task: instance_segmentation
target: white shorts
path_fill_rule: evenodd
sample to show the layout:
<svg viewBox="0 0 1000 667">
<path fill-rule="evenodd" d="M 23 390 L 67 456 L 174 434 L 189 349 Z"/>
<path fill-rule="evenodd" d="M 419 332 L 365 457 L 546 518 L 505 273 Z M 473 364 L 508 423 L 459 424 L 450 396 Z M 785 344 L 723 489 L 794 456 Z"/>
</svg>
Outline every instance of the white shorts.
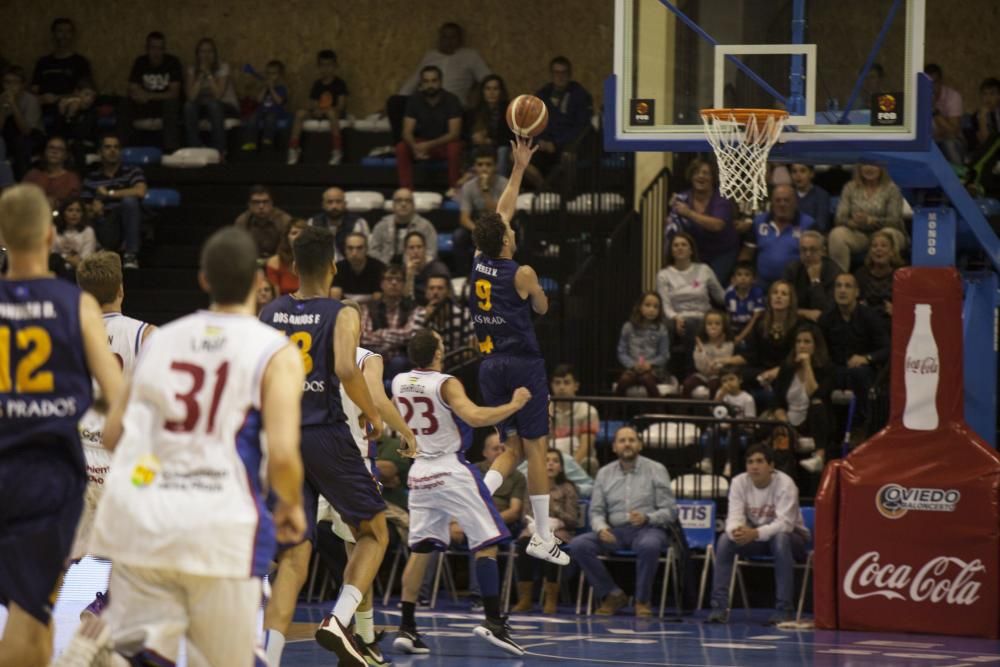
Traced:
<svg viewBox="0 0 1000 667">
<path fill-rule="evenodd" d="M 153 663 L 158 659 L 176 663 L 182 638 L 186 638 L 187 661 L 191 667 L 254 667 L 256 658 L 263 655 L 258 646 L 258 613 L 262 600 L 262 584 L 260 578 L 217 578 L 196 576 L 173 571 L 138 568 L 116 563 L 110 578 L 111 601 L 103 617 L 110 626 L 116 651 L 130 658 L 145 653 Z"/>
<path fill-rule="evenodd" d="M 332 532 L 338 537 L 346 543 L 355 544 L 356 540 L 349 526 L 345 523 L 340 515 L 324 497 L 320 496 L 318 500 L 317 522 L 330 521 L 332 524 Z"/>
<path fill-rule="evenodd" d="M 70 556 L 73 561 L 81 559 L 88 554 L 89 542 L 98 503 L 104 491 L 105 478 L 110 470 L 110 465 L 112 453 L 102 447 L 84 445 L 84 451 L 88 480 L 85 492 L 83 509 L 76 533 Z"/>
<path fill-rule="evenodd" d="M 408 474 L 410 523 L 409 542 L 411 548 L 426 541 L 441 549 L 447 548 L 450 540 L 449 526 L 452 519 L 457 522 L 467 537 L 471 551 L 475 551 L 495 544 L 509 538 L 510 534 L 497 509 L 478 469 L 452 453 L 433 458 L 417 458 Z"/>
</svg>

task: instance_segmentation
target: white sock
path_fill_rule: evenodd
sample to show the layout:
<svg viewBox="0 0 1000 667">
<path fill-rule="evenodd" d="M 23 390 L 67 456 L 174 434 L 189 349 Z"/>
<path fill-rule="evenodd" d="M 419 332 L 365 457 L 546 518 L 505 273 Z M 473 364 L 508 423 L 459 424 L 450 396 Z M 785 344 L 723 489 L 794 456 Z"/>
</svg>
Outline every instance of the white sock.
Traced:
<svg viewBox="0 0 1000 667">
<path fill-rule="evenodd" d="M 332 613 L 340 622 L 345 628 L 349 626 L 352 618 L 363 597 L 362 592 L 353 585 L 345 584 L 342 589 Z"/>
<path fill-rule="evenodd" d="M 265 634 L 265 643 L 267 663 L 270 667 L 279 667 L 286 639 L 281 632 L 274 629 L 268 629 Z"/>
<path fill-rule="evenodd" d="M 535 519 L 536 533 L 543 541 L 550 541 L 552 538 L 548 520 L 550 495 L 546 494 L 541 495 L 530 495 L 529 499 Z"/>
<path fill-rule="evenodd" d="M 367 644 L 372 644 L 375 640 L 375 635 L 373 617 L 374 615 L 373 608 L 366 611 L 356 611 L 354 616 L 355 620 L 355 631 L 362 639 Z"/>
<path fill-rule="evenodd" d="M 491 497 L 503 483 L 503 476 L 498 471 L 490 469 L 484 476 L 484 482 L 490 492 Z"/>
</svg>

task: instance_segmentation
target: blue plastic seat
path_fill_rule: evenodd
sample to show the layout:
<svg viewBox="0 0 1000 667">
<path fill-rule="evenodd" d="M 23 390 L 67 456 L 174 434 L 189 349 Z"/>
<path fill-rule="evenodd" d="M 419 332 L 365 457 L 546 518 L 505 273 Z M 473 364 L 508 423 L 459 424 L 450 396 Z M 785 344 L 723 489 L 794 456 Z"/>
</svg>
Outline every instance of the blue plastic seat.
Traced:
<svg viewBox="0 0 1000 667">
<path fill-rule="evenodd" d="M 444 254 L 453 252 L 454 246 L 454 239 L 452 233 L 439 233 L 437 237 L 438 254 Z"/>
<path fill-rule="evenodd" d="M 138 146 L 127 147 L 122 150 L 122 162 L 125 164 L 139 166 L 160 164 L 162 157 L 162 152 L 158 147 Z"/>
<path fill-rule="evenodd" d="M 180 193 L 176 190 L 164 188 L 153 188 L 148 190 L 142 202 L 147 206 L 153 208 L 170 208 L 180 206 L 181 200 Z"/>
</svg>

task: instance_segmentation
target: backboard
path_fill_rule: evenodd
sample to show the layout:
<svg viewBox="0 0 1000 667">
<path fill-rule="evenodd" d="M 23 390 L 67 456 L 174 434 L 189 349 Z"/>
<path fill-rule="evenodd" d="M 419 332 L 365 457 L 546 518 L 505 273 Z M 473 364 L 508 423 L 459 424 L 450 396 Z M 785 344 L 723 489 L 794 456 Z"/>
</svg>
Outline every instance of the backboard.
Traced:
<svg viewBox="0 0 1000 667">
<path fill-rule="evenodd" d="M 709 151 L 699 111 L 705 108 L 784 108 L 790 113 L 786 128 L 771 154 L 775 159 L 804 154 L 923 150 L 928 146 L 931 92 L 929 82 L 923 77 L 925 0 L 616 0 L 614 74 L 605 84 L 605 148 L 624 151 Z"/>
</svg>

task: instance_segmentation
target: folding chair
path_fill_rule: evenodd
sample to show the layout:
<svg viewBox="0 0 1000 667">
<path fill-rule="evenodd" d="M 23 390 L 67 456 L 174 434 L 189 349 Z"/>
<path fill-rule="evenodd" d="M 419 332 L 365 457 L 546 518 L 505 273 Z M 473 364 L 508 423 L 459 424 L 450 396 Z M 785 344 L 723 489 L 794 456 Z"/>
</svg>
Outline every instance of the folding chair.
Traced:
<svg viewBox="0 0 1000 667">
<path fill-rule="evenodd" d="M 689 557 L 693 559 L 700 559 L 704 561 L 700 576 L 699 583 L 697 611 L 702 609 L 704 596 L 707 585 L 709 568 L 714 559 L 714 544 L 716 536 L 715 528 L 717 507 L 713 500 L 678 500 L 677 504 L 680 521 L 689 549 Z M 680 589 L 679 582 L 674 581 Z"/>
</svg>

